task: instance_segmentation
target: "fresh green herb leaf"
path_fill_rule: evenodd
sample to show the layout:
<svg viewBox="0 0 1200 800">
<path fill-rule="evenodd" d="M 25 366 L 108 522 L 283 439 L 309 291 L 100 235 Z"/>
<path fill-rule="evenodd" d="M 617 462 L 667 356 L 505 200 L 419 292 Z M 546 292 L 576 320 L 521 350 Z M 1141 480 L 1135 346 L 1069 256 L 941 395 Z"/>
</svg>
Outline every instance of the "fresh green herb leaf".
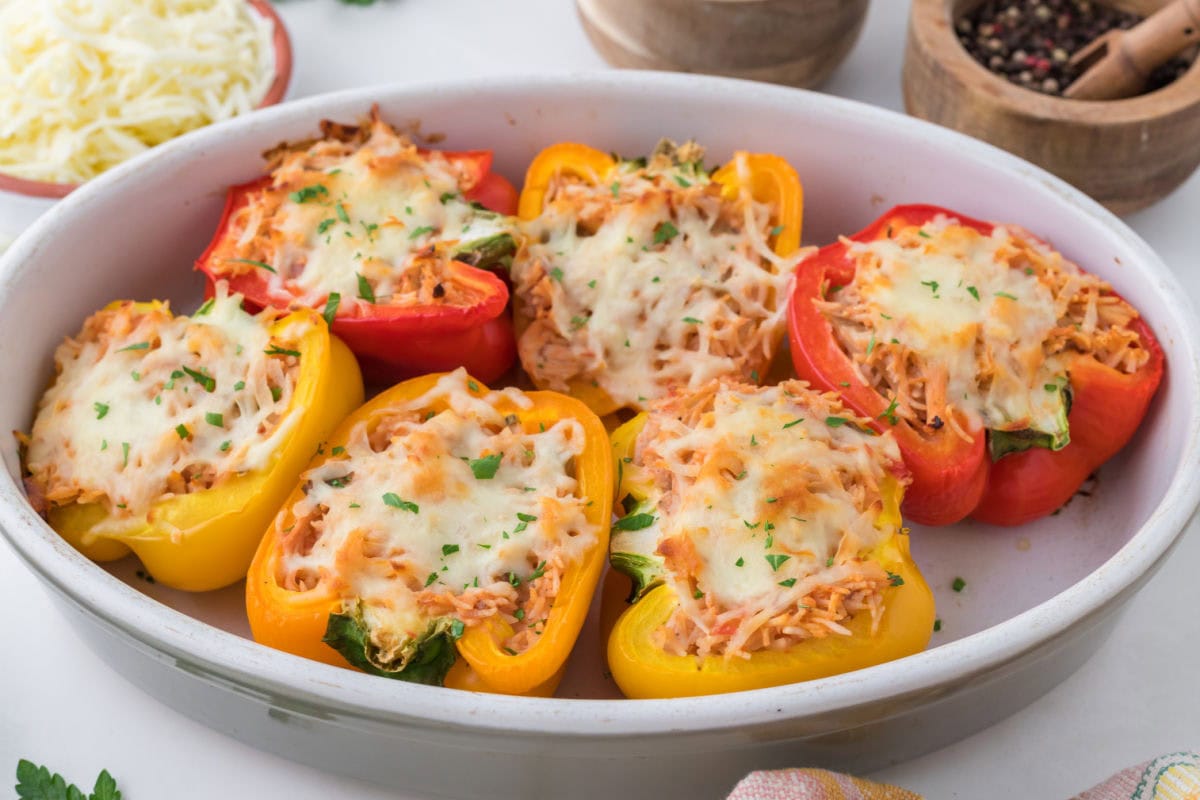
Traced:
<svg viewBox="0 0 1200 800">
<path fill-rule="evenodd" d="M 664 221 L 656 228 L 653 240 L 654 244 L 662 244 L 668 242 L 679 234 L 679 230 L 669 221 Z"/>
<path fill-rule="evenodd" d="M 850 424 L 850 420 L 841 417 L 833 416 L 829 416 L 824 420 L 827 426 L 835 428 Z"/>
<path fill-rule="evenodd" d="M 1002 297 L 1009 300 L 1016 301 L 1017 297 L 1009 293 L 1005 292 L 997 292 L 994 294 L 998 297 Z"/>
<path fill-rule="evenodd" d="M 525 610 L 521 608 L 517 608 L 513 613 L 514 618 L 519 621 L 525 619 Z"/>
<path fill-rule="evenodd" d="M 209 298 L 199 307 L 193 316 L 203 316 L 209 313 L 212 309 L 215 303 L 215 298 Z"/>
<path fill-rule="evenodd" d="M 550 275 L 552 279 L 560 283 L 562 282 L 563 276 L 564 274 L 560 267 L 555 267 L 550 270 Z"/>
<path fill-rule="evenodd" d="M 432 226 L 421 226 L 412 230 L 409 236 L 409 240 L 414 240 L 424 235 L 431 233 L 435 230 Z"/>
<path fill-rule="evenodd" d="M 781 225 L 777 225 L 770 230 L 770 236 L 775 237 L 779 236 L 785 229 L 785 226 Z"/>
<path fill-rule="evenodd" d="M 209 393 L 215 391 L 216 385 L 216 380 L 211 376 L 199 371 L 183 366 L 183 371 Z"/>
<path fill-rule="evenodd" d="M 147 350 L 150 346 L 150 342 L 141 342 L 122 347 L 115 352 Z"/>
<path fill-rule="evenodd" d="M 693 593 L 693 599 L 700 599 L 704 597 L 705 593 L 701 590 L 697 588 Z"/>
<path fill-rule="evenodd" d="M 336 292 L 330 292 L 326 301 L 323 312 L 323 316 L 328 326 L 332 326 L 336 316 L 340 303 L 340 293 Z"/>
<path fill-rule="evenodd" d="M 679 186 L 683 188 L 687 188 L 691 186 L 691 182 L 679 175 L 672 176 L 675 181 Z"/>
<path fill-rule="evenodd" d="M 293 202 L 300 204 L 323 197 L 328 195 L 328 190 L 323 184 L 315 184 L 300 189 L 289 194 L 289 199 Z"/>
<path fill-rule="evenodd" d="M 460 548 L 459 544 L 444 544 L 441 549 L 443 556 L 447 556 L 459 552 Z"/>
<path fill-rule="evenodd" d="M 537 516 L 519 512 L 516 515 L 519 520 L 526 523 L 535 521 L 539 518 Z"/>
<path fill-rule="evenodd" d="M 316 229 L 317 235 L 324 234 L 332 225 L 336 224 L 335 218 L 326 218 L 319 223 Z"/>
<path fill-rule="evenodd" d="M 682 321 L 686 323 L 693 324 L 702 324 L 701 320 L 693 317 L 687 316 L 689 317 L 684 317 Z"/>
<path fill-rule="evenodd" d="M 866 350 L 866 355 L 871 355 L 876 345 L 876 338 L 874 333 L 872 333 L 869 342 L 868 346 Z"/>
<path fill-rule="evenodd" d="M 488 480 L 493 478 L 497 472 L 502 460 L 502 454 L 498 453 L 469 461 L 469 465 L 476 479 L 481 480 Z"/>
<path fill-rule="evenodd" d="M 345 224 L 350 224 L 350 218 L 343 204 L 342 203 L 338 203 L 335 208 L 338 219 Z"/>
<path fill-rule="evenodd" d="M 924 238 L 932 238 L 931 235 L 923 230 L 918 230 L 918 235 Z"/>
<path fill-rule="evenodd" d="M 100 402 L 96 402 L 92 404 L 97 416 L 96 417 L 97 420 L 103 419 L 107 414 L 109 410 L 109 405 Z"/>
<path fill-rule="evenodd" d="M 273 345 L 264 351 L 265 354 L 273 356 L 275 355 L 290 356 L 299 358 L 302 355 L 300 351 L 282 348 L 276 345 Z"/>
<path fill-rule="evenodd" d="M 220 452 L 226 452 L 230 449 L 231 445 L 231 440 L 225 440 L 220 446 Z"/>
<path fill-rule="evenodd" d="M 794 586 L 797 579 L 793 577 L 779 582 L 777 584 L 786 588 L 790 588 Z"/>
<path fill-rule="evenodd" d="M 934 632 L 940 632 L 942 628 L 942 619 L 938 618 L 934 620 L 933 629 Z"/>
<path fill-rule="evenodd" d="M 251 265 L 268 271 L 272 273 L 276 273 L 276 270 L 270 265 L 261 261 L 251 259 L 235 258 L 225 259 L 227 262 L 236 263 L 242 263 Z"/>
<path fill-rule="evenodd" d="M 750 374 L 751 379 L 755 384 L 759 383 L 759 372 L 756 370 L 752 370 Z"/>
<path fill-rule="evenodd" d="M 392 492 L 387 492 L 382 497 L 383 501 L 387 506 L 415 513 L 419 513 L 419 509 L 418 505 L 412 502 L 401 499 L 398 495 Z"/>
<path fill-rule="evenodd" d="M 972 297 L 978 301 L 980 298 L 979 292 L 975 286 L 969 286 L 965 288 Z"/>
<path fill-rule="evenodd" d="M 887 573 L 889 580 L 889 585 L 895 587 L 904 585 L 905 581 L 901 575 L 888 571 Z"/>
<path fill-rule="evenodd" d="M 427 578 L 424 584 L 425 587 L 428 587 L 438 580 L 438 574 L 435 572 L 431 572 Z"/>
<path fill-rule="evenodd" d="M 938 281 L 934 280 L 927 281 L 920 281 L 921 285 L 928 286 L 933 294 L 936 295 L 938 291 L 939 287 Z"/>
<path fill-rule="evenodd" d="M 190 434 L 189 430 L 184 424 L 180 423 L 180 424 L 176 426 L 175 431 L 180 439 L 186 440 Z"/>
<path fill-rule="evenodd" d="M 743 567 L 745 562 L 744 563 L 744 558 L 740 557 L 739 557 L 735 563 L 735 566 L 739 567 Z"/>
<path fill-rule="evenodd" d="M 782 428 L 787 429 L 803 422 L 805 418 L 799 418 L 783 425 Z"/>
<path fill-rule="evenodd" d="M 206 422 L 217 427 L 223 427 L 223 415 L 219 413 L 207 412 L 205 416 Z"/>
<path fill-rule="evenodd" d="M 358 288 L 358 297 L 372 304 L 376 302 L 376 298 L 370 283 L 361 273 L 356 273 Z"/>
<path fill-rule="evenodd" d="M 777 571 L 781 565 L 790 559 L 791 555 L 781 554 L 767 554 L 764 557 L 771 566 L 773 571 Z"/>
<path fill-rule="evenodd" d="M 122 447 L 123 459 L 122 466 L 125 467 L 128 465 L 128 462 L 130 450 L 130 442 L 122 442 Z"/>
<path fill-rule="evenodd" d="M 961 592 L 965 588 L 966 584 L 965 580 L 960 577 L 956 577 L 953 581 L 951 587 L 955 592 Z"/>
<path fill-rule="evenodd" d="M 618 181 L 614 181 L 610 186 L 610 190 L 613 198 L 619 197 L 619 193 L 620 185 Z"/>
<path fill-rule="evenodd" d="M 825 565 L 827 568 L 833 566 L 835 561 L 833 556 L 827 558 Z"/>
<path fill-rule="evenodd" d="M 480 387 L 477 383 L 472 380 L 468 380 L 467 383 L 469 390 L 474 393 L 478 393 L 481 391 Z"/>
<path fill-rule="evenodd" d="M 881 413 L 878 418 L 886 420 L 893 426 L 899 423 L 896 413 L 898 406 L 898 400 L 893 398 L 884 412 Z"/>
<path fill-rule="evenodd" d="M 653 524 L 656 519 L 654 515 L 644 512 L 626 516 L 613 523 L 612 528 L 615 531 L 632 531 L 645 529 Z"/>
<path fill-rule="evenodd" d="M 544 575 L 547 562 L 545 561 L 541 561 L 536 568 L 530 575 L 528 580 L 531 581 L 539 579 Z"/>
<path fill-rule="evenodd" d="M 270 392 L 274 401 L 279 401 L 282 395 L 282 388 L 273 386 L 270 388 Z"/>
</svg>

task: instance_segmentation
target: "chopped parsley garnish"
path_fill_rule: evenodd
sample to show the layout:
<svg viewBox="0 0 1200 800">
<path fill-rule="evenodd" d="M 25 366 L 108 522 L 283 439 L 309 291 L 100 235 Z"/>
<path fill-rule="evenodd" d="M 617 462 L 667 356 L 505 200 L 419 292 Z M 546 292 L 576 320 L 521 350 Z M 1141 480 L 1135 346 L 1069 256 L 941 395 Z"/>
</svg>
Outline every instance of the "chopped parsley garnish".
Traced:
<svg viewBox="0 0 1200 800">
<path fill-rule="evenodd" d="M 539 518 L 537 516 L 519 512 L 516 515 L 519 520 L 526 523 L 535 521 Z"/>
<path fill-rule="evenodd" d="M 653 240 L 653 244 L 662 244 L 668 242 L 679 234 L 679 230 L 669 221 L 664 221 L 656 228 Z"/>
<path fill-rule="evenodd" d="M 997 292 L 994 294 L 998 297 L 1002 297 L 1009 300 L 1016 301 L 1017 297 L 1009 293 L 1005 292 Z"/>
<path fill-rule="evenodd" d="M 782 428 L 787 429 L 803 422 L 805 418 L 799 418 L 783 425 Z"/>
<path fill-rule="evenodd" d="M 345 451 L 345 446 L 334 446 L 331 451 L 331 455 L 336 456 L 343 454 Z"/>
<path fill-rule="evenodd" d="M 107 414 L 109 410 L 109 405 L 100 402 L 96 402 L 92 404 L 97 416 L 96 417 L 97 420 L 103 419 Z"/>
<path fill-rule="evenodd" d="M 409 236 L 409 240 L 414 240 L 422 236 L 433 232 L 434 228 L 431 226 L 421 226 L 412 230 Z"/>
<path fill-rule="evenodd" d="M 755 529 L 759 527 L 761 523 L 761 521 L 752 524 L 747 520 L 743 520 L 745 527 L 749 529 Z"/>
<path fill-rule="evenodd" d="M 571 318 L 571 324 L 572 330 L 577 330 L 587 324 L 589 318 L 577 315 Z"/>
<path fill-rule="evenodd" d="M 827 426 L 835 428 L 850 424 L 851 421 L 845 418 L 836 416 L 828 416 L 824 421 Z"/>
<path fill-rule="evenodd" d="M 612 525 L 612 529 L 618 531 L 632 531 L 645 529 L 653 524 L 656 519 L 651 513 L 637 513 L 620 518 Z"/>
<path fill-rule="evenodd" d="M 934 632 L 940 632 L 942 625 L 942 619 L 938 618 L 934 620 L 933 629 Z"/>
<path fill-rule="evenodd" d="M 419 509 L 418 505 L 412 502 L 401 499 L 398 495 L 392 492 L 387 492 L 382 497 L 383 501 L 387 506 L 415 513 L 419 513 Z"/>
<path fill-rule="evenodd" d="M 905 581 L 901 575 L 888 571 L 887 573 L 889 580 L 889 585 L 895 587 L 904 585 Z"/>
<path fill-rule="evenodd" d="M 215 378 L 200 371 L 194 370 L 184 365 L 183 371 L 208 392 L 213 392 L 216 388 L 216 382 Z"/>
<path fill-rule="evenodd" d="M 744 558 L 740 557 L 739 557 L 735 563 L 735 566 L 739 567 L 743 567 L 745 562 L 744 563 Z"/>
<path fill-rule="evenodd" d="M 345 224 L 350 224 L 350 218 L 345 208 L 342 203 L 338 203 L 335 209 L 338 219 Z"/>
<path fill-rule="evenodd" d="M 552 279 L 560 283 L 562 282 L 563 276 L 564 274 L 561 268 L 555 267 L 550 270 L 550 275 Z"/>
<path fill-rule="evenodd" d="M 438 580 L 438 574 L 435 572 L 431 572 L 427 578 L 424 585 L 426 587 L 428 587 Z"/>
<path fill-rule="evenodd" d="M 528 579 L 530 581 L 536 580 L 540 578 L 544 575 L 547 562 L 542 560 L 531 574 Z"/>
<path fill-rule="evenodd" d="M 493 479 L 502 461 L 502 454 L 496 453 L 477 459 L 470 460 L 469 465 L 476 479 L 483 480 Z"/>
<path fill-rule="evenodd" d="M 791 555 L 781 554 L 767 554 L 764 557 L 771 566 L 773 571 L 777 571 L 781 565 L 790 559 Z"/>
<path fill-rule="evenodd" d="M 793 577 L 782 581 L 778 582 L 778 586 L 779 585 L 786 588 L 790 588 L 794 586 L 797 579 Z"/>
<path fill-rule="evenodd" d="M 340 293 L 336 292 L 330 292 L 326 301 L 323 312 L 323 316 L 328 326 L 332 326 L 335 319 L 338 308 L 340 304 Z"/>
<path fill-rule="evenodd" d="M 866 355 L 871 355 L 876 345 L 876 338 L 874 333 L 872 333 L 869 342 L 868 346 L 866 350 Z"/>
<path fill-rule="evenodd" d="M 122 466 L 124 467 L 128 465 L 128 462 L 130 450 L 130 442 L 122 442 L 122 449 L 123 457 Z"/>
<path fill-rule="evenodd" d="M 239 263 L 248 264 L 268 271 L 272 273 L 276 273 L 276 270 L 270 265 L 264 262 L 252 259 L 236 258 L 226 259 L 226 261 L 233 263 Z"/>
<path fill-rule="evenodd" d="M 221 443 L 220 448 L 219 448 L 221 452 L 226 452 L 230 449 L 231 445 L 231 440 L 227 440 Z"/>
<path fill-rule="evenodd" d="M 834 557 L 830 556 L 832 557 L 827 558 L 825 565 L 828 569 L 828 567 L 832 567 L 834 564 Z"/>
<path fill-rule="evenodd" d="M 451 637 L 456 640 L 461 638 L 465 631 L 465 624 L 462 620 L 456 619 L 451 622 L 450 631 Z"/>
<path fill-rule="evenodd" d="M 223 416 L 221 413 L 207 412 L 205 415 L 206 422 L 211 425 L 218 427 L 224 427 Z"/>
<path fill-rule="evenodd" d="M 980 298 L 979 292 L 975 286 L 969 286 L 965 288 L 972 297 L 978 301 Z"/>
<path fill-rule="evenodd" d="M 966 584 L 965 580 L 960 577 L 956 577 L 953 581 L 951 587 L 955 592 L 961 592 L 965 588 Z"/>
<path fill-rule="evenodd" d="M 215 304 L 215 298 L 209 298 L 199 307 L 193 316 L 202 316 L 208 314 Z"/>
<path fill-rule="evenodd" d="M 282 388 L 273 386 L 269 388 L 274 401 L 279 401 L 282 395 Z"/>
<path fill-rule="evenodd" d="M 893 398 L 886 409 L 877 418 L 886 420 L 893 426 L 899 423 L 896 413 L 898 406 L 898 400 Z"/>
<path fill-rule="evenodd" d="M 921 285 L 928 286 L 933 294 L 936 296 L 936 294 L 939 288 L 939 283 L 935 280 L 931 280 L 927 281 L 920 281 Z"/>
<path fill-rule="evenodd" d="M 289 198 L 291 201 L 299 204 L 328 195 L 328 190 L 323 184 L 315 184 L 290 193 Z"/>
<path fill-rule="evenodd" d="M 477 393 L 481 391 L 479 385 L 472 380 L 468 380 L 467 383 L 468 387 L 472 392 Z"/>
<path fill-rule="evenodd" d="M 759 383 L 759 374 L 757 370 L 752 370 L 750 374 L 751 379 L 755 384 Z"/>
<path fill-rule="evenodd" d="M 1055 392 L 1059 390 L 1059 385 L 1056 383 L 1048 383 L 1044 385 L 1044 390 L 1051 393 Z"/>
<path fill-rule="evenodd" d="M 521 608 L 517 608 L 513 613 L 514 618 L 521 622 L 525 617 L 525 610 Z"/>
<path fill-rule="evenodd" d="M 686 323 L 693 324 L 701 324 L 702 322 L 701 320 L 693 317 L 687 316 L 689 317 L 684 317 L 682 321 Z"/>
<path fill-rule="evenodd" d="M 698 588 L 694 590 L 693 595 L 693 599 L 700 599 L 704 597 L 705 593 Z"/>
<path fill-rule="evenodd" d="M 184 424 L 180 423 L 180 424 L 176 426 L 175 430 L 180 439 L 186 440 L 190 434 L 189 430 Z"/>
<path fill-rule="evenodd" d="M 675 181 L 679 186 L 683 188 L 687 188 L 691 186 L 691 182 L 679 175 L 672 176 Z"/>
<path fill-rule="evenodd" d="M 918 235 L 924 238 L 932 238 L 931 235 L 923 230 L 918 230 Z"/>
<path fill-rule="evenodd" d="M 614 181 L 610 186 L 610 190 L 613 197 L 616 198 L 619 196 L 619 191 L 620 185 L 618 181 Z"/>
<path fill-rule="evenodd" d="M 316 232 L 319 234 L 324 234 L 330 227 L 336 223 L 335 218 L 328 218 L 321 221 L 316 228 Z"/>
<path fill-rule="evenodd" d="M 769 504 L 777 502 L 778 498 L 774 497 L 770 497 L 765 499 L 765 502 Z"/>
<path fill-rule="evenodd" d="M 507 575 L 507 581 L 514 587 L 519 587 L 521 583 L 521 579 L 514 572 L 509 572 Z"/>
<path fill-rule="evenodd" d="M 276 345 L 273 345 L 264 351 L 265 354 L 270 355 L 274 355 L 291 356 L 299 358 L 302 355 L 300 351 L 282 348 Z M 188 370 L 190 374 L 192 371 Z"/>
<path fill-rule="evenodd" d="M 598 282 L 594 279 L 588 282 L 587 285 L 590 288 L 595 288 Z"/>
<path fill-rule="evenodd" d="M 375 295 L 369 281 L 360 273 L 356 273 L 358 288 L 358 297 L 372 304 L 376 302 Z"/>
<path fill-rule="evenodd" d="M 147 350 L 150 346 L 150 342 L 141 342 L 122 347 L 115 352 Z"/>
<path fill-rule="evenodd" d="M 459 544 L 444 544 L 441 548 L 443 556 L 447 556 L 459 552 L 460 548 Z"/>
</svg>

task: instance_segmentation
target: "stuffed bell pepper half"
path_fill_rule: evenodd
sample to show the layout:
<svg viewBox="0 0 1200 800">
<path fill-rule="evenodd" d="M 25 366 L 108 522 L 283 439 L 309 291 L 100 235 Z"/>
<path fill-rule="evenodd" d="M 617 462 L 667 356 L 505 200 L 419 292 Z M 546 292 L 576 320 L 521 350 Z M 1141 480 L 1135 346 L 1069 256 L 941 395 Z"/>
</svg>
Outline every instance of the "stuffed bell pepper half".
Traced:
<svg viewBox="0 0 1200 800">
<path fill-rule="evenodd" d="M 618 496 L 625 514 L 612 526 L 611 565 L 632 578 L 631 604 L 612 625 L 607 650 L 609 667 L 622 692 L 633 698 L 690 696 L 754 689 L 834 675 L 906 656 L 924 649 L 933 631 L 933 597 L 910 555 L 898 508 L 908 478 L 893 437 L 875 434 L 831 394 L 819 394 L 798 380 L 767 387 L 717 380 L 696 391 L 677 390 L 616 430 L 611 437 L 619 475 Z"/>
<path fill-rule="evenodd" d="M 40 401 L 30 434 L 22 437 L 25 484 L 31 503 L 66 540 L 94 561 L 111 561 L 134 551 L 153 580 L 178 589 L 197 591 L 219 588 L 243 578 L 262 535 L 320 442 L 364 398 L 361 377 L 353 356 L 314 311 L 245 313 L 240 295 L 229 295 L 223 282 L 193 316 L 173 316 L 165 302 L 115 302 L 87 319 L 80 334 L 66 340 L 55 353 L 56 378 Z"/>
<path fill-rule="evenodd" d="M 820 389 L 837 392 L 854 412 L 870 419 L 875 430 L 893 432 L 912 477 L 903 512 L 913 521 L 933 525 L 949 524 L 969 516 L 984 522 L 1013 526 L 1050 514 L 1069 500 L 1089 475 L 1127 443 L 1142 420 L 1164 373 L 1164 355 L 1154 335 L 1135 309 L 1101 279 L 1080 269 L 1037 237 L 1020 228 L 978 221 L 940 207 L 899 206 L 859 233 L 823 248 L 800 265 L 790 310 L 791 352 L 798 375 Z"/>
<path fill-rule="evenodd" d="M 491 391 L 462 371 L 413 379 L 383 392 L 344 421 L 303 475 L 262 542 L 247 580 L 247 609 L 255 640 L 290 653 L 399 680 L 498 693 L 547 695 L 553 693 L 588 610 L 606 555 L 614 483 L 607 434 L 599 419 L 577 400 L 550 392 Z"/>
<path fill-rule="evenodd" d="M 518 352 L 523 367 L 537 386 L 573 394 L 602 416 L 620 409 L 640 410 L 674 385 L 699 386 L 719 376 L 758 382 L 765 377 L 784 335 L 786 305 L 801 236 L 802 190 L 797 175 L 784 159 L 771 154 L 736 153 L 727 164 L 711 173 L 702 166 L 703 150 L 692 142 L 679 146 L 663 141 L 648 159 L 622 160 L 581 144 L 560 143 L 543 150 L 529 167 L 519 206 L 525 240 L 511 264 Z"/>
<path fill-rule="evenodd" d="M 320 311 L 355 353 L 370 379 L 385 381 L 464 366 L 483 379 L 499 377 L 513 363 L 515 348 L 505 283 L 488 269 L 505 265 L 515 249 L 512 227 L 517 195 L 510 183 L 490 170 L 491 151 L 448 152 L 422 149 L 383 120 L 376 109 L 361 127 L 323 122 L 321 139 L 281 146 L 268 153 L 268 176 L 230 189 L 218 232 L 196 265 L 211 281 L 225 279 L 255 307 L 309 307 Z"/>
</svg>

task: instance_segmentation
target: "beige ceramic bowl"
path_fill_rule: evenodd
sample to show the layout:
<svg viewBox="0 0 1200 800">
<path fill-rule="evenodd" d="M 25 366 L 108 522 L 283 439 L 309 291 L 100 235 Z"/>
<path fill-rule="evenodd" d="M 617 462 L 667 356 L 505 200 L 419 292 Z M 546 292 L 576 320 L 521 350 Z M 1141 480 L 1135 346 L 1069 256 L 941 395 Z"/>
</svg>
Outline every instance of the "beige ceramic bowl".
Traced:
<svg viewBox="0 0 1200 800">
<path fill-rule="evenodd" d="M 849 52 L 861 31 L 869 0 L 576 0 L 580 18 L 593 45 L 609 63 L 621 67 L 705 73 L 807 87 L 820 85 Z"/>
<path fill-rule="evenodd" d="M 974 60 L 960 44 L 952 23 L 979 0 L 913 0 L 903 75 L 904 102 L 909 113 L 993 143 L 1058 175 L 1117 213 L 1124 214 L 1152 204 L 1180 185 L 1200 164 L 1200 59 L 1177 81 L 1153 93 L 1115 101 L 1070 100 L 1026 90 L 994 74 Z M 1146 15 L 1166 4 L 1169 0 L 1110 0 L 1108 4 Z"/>
</svg>

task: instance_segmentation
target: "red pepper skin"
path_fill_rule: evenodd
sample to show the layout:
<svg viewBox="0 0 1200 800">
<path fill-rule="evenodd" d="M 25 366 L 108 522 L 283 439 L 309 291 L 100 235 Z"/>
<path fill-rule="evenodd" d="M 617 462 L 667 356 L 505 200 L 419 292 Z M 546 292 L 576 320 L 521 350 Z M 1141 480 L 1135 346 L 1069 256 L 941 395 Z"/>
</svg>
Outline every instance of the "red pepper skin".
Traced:
<svg viewBox="0 0 1200 800">
<path fill-rule="evenodd" d="M 842 286 L 853 280 L 855 265 L 840 241 L 824 247 L 800 264 L 789 310 L 790 345 L 796 373 L 820 390 L 837 392 L 845 403 L 861 415 L 873 418 L 875 430 L 892 429 L 913 479 L 901 509 L 907 519 L 930 526 L 952 524 L 968 516 L 996 525 L 1019 525 L 1051 513 L 1068 501 L 1087 477 L 1125 445 L 1138 427 L 1163 376 L 1164 364 L 1162 349 L 1148 326 L 1140 318 L 1132 322 L 1151 358 L 1139 371 L 1129 376 L 1086 357 L 1077 359 L 1069 371 L 1073 402 L 1068 417 L 1071 443 L 1059 452 L 1035 448 L 991 462 L 982 430 L 969 444 L 945 426 L 936 431 L 901 420 L 894 426 L 885 420 L 889 402 L 863 381 L 835 338 L 831 323 L 811 302 L 823 296 L 822 286 Z M 849 239 L 862 243 L 887 236 L 888 229 L 922 225 L 942 214 L 989 236 L 995 226 L 940 207 L 910 204 L 893 209 Z"/>
<path fill-rule="evenodd" d="M 447 371 L 462 365 L 481 381 L 491 382 L 506 373 L 516 358 L 515 336 L 510 316 L 505 313 L 509 295 L 508 287 L 498 275 L 460 262 L 451 262 L 448 267 L 461 279 L 484 287 L 485 299 L 474 307 L 394 307 L 342 301 L 330 329 L 356 354 L 366 380 L 371 383 L 389 383 L 429 373 Z M 292 296 L 271 291 L 267 275 L 259 270 L 225 277 L 211 267 L 210 258 L 225 235 L 230 220 L 258 189 L 270 184 L 270 175 L 230 188 L 216 233 L 195 267 L 207 275 L 206 295 L 211 297 L 215 280 L 227 279 L 231 291 L 243 293 L 246 309 L 256 312 L 269 305 L 285 309 L 295 304 Z M 490 171 L 491 151 L 442 152 L 468 176 L 465 182 L 474 185 L 463 197 L 504 215 L 514 215 L 517 207 L 517 192 L 508 180 Z M 316 305 L 316 311 L 323 311 L 323 304 Z"/>
</svg>

